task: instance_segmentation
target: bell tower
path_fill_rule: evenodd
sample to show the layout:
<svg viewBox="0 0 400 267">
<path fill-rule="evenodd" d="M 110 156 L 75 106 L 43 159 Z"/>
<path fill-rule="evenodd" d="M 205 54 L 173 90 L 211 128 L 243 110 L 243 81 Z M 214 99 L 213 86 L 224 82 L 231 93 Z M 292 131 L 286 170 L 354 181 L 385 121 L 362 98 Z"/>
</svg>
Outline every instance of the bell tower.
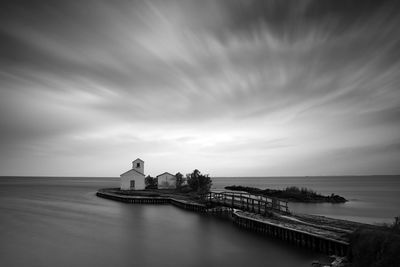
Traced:
<svg viewBox="0 0 400 267">
<path fill-rule="evenodd" d="M 132 169 L 133 169 L 142 174 L 144 174 L 144 161 L 139 158 L 138 158 L 132 162 Z"/>
</svg>

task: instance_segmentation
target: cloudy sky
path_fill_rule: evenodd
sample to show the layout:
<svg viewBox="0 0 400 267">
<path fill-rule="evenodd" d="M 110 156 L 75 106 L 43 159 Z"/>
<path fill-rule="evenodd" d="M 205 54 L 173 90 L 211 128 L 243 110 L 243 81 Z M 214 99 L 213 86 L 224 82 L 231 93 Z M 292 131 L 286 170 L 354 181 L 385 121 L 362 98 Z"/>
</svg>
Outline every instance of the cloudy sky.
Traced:
<svg viewBox="0 0 400 267">
<path fill-rule="evenodd" d="M 156 175 L 163 171 L 188 173 L 196 168 L 213 176 L 235 176 L 400 174 L 400 10 L 399 1 L 324 1 L 265 1 L 86 1 L 1 1 L 0 17 L 0 175 L 34 175 L 117 176 L 131 167 L 131 161 L 139 157 L 145 161 L 145 174 Z"/>
</svg>

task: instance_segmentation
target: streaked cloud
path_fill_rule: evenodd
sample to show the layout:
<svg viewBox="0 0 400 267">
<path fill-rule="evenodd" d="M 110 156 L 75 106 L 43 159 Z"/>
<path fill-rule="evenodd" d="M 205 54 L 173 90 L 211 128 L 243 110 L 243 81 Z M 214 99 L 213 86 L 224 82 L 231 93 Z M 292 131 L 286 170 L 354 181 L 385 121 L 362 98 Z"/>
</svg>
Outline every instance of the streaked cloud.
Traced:
<svg viewBox="0 0 400 267">
<path fill-rule="evenodd" d="M 400 80 L 400 33 L 399 4 L 394 1 L 219 1 L 118 1 L 112 4 L 106 1 L 85 1 L 79 3 L 56 1 L 10 3 L 0 10 L 0 147 L 3 152 L 0 175 L 115 175 L 129 167 L 129 161 L 139 156 L 146 160 L 150 175 L 163 171 L 190 172 L 194 167 L 218 176 L 353 174 L 399 174 L 400 152 L 398 145 L 400 94 L 398 87 Z"/>
</svg>

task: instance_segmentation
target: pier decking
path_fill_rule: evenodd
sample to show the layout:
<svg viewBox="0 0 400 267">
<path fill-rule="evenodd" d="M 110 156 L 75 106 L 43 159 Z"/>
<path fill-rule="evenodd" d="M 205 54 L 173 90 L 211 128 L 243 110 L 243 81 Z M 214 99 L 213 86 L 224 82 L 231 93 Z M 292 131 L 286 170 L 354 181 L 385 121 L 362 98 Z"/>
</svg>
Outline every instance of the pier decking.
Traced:
<svg viewBox="0 0 400 267">
<path fill-rule="evenodd" d="M 343 256 L 347 255 L 349 243 L 346 237 L 345 231 L 340 231 L 336 232 L 324 229 L 324 226 L 316 226 L 304 225 L 301 221 L 295 222 L 291 222 L 281 217 L 271 218 L 267 218 L 241 211 L 234 211 L 232 214 L 232 218 L 235 224 L 243 228 L 270 236 L 293 244 L 302 247 L 304 247 L 327 254 L 334 254 L 339 256 Z"/>
<path fill-rule="evenodd" d="M 276 211 L 285 213 L 289 213 L 288 202 L 275 198 L 241 192 L 217 192 L 211 191 L 211 192 L 201 195 L 202 200 L 208 202 L 215 204 L 243 210 L 265 215 L 270 211 Z"/>
</svg>

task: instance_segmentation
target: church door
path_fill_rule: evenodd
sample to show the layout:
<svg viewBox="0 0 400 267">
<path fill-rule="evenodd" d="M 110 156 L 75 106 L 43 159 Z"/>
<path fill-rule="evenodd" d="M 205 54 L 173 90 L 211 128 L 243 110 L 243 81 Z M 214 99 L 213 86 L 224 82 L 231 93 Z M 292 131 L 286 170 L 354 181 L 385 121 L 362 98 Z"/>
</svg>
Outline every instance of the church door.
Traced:
<svg viewBox="0 0 400 267">
<path fill-rule="evenodd" d="M 135 180 L 131 180 L 130 183 L 130 187 L 131 189 L 135 189 Z"/>
</svg>

